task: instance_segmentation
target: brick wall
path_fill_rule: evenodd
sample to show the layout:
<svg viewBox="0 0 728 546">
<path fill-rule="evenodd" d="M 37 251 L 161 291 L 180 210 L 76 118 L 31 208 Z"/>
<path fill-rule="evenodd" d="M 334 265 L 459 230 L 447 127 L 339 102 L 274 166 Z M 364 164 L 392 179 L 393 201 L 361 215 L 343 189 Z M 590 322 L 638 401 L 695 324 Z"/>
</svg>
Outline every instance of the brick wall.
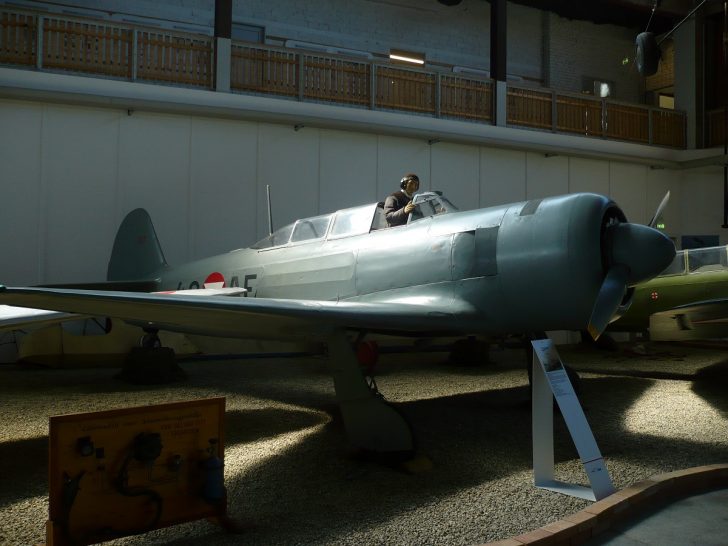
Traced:
<svg viewBox="0 0 728 546">
<path fill-rule="evenodd" d="M 580 93 L 582 89 L 582 79 L 586 77 L 615 82 L 613 99 L 630 102 L 641 102 L 640 84 L 641 80 L 632 62 L 634 55 L 634 40 L 638 31 L 607 24 L 599 25 L 588 22 L 571 20 L 553 14 L 549 16 L 551 38 L 549 55 L 551 87 Z M 631 60 L 625 65 L 621 64 L 624 58 Z"/>
<path fill-rule="evenodd" d="M 654 90 L 658 90 L 674 86 L 674 44 L 672 40 L 668 40 L 661 48 L 662 52 L 662 57 L 657 72 L 653 75 L 645 78 L 646 90 L 650 91 Z"/>
<path fill-rule="evenodd" d="M 233 22 L 264 27 L 269 43 L 281 44 L 288 39 L 363 51 L 385 56 L 394 48 L 425 53 L 427 60 L 435 65 L 460 66 L 488 70 L 490 63 L 490 4 L 481 0 L 464 0 L 457 6 L 447 7 L 434 0 L 284 0 L 248 0 L 233 3 Z M 623 67 L 622 58 L 633 58 L 636 31 L 612 25 L 601 25 L 567 19 L 535 9 L 508 3 L 508 75 L 521 77 L 531 84 L 546 84 L 559 89 L 581 92 L 583 76 L 613 81 L 617 85 L 615 98 L 636 103 L 640 98 L 640 80 L 631 64 Z M 166 25 L 171 28 L 190 26 L 211 32 L 214 21 L 214 0 L 71 0 L 63 5 L 63 10 L 96 12 L 101 16 L 122 20 L 126 17 L 143 18 L 158 22 L 169 21 Z M 42 2 L 18 1 L 42 9 Z M 59 11 L 58 5 L 48 3 L 51 9 Z"/>
<path fill-rule="evenodd" d="M 488 70 L 490 63 L 490 4 L 481 0 L 464 0 L 459 6 L 447 7 L 435 1 L 399 0 L 388 2 L 373 0 L 351 0 L 345 3 L 333 1 L 313 3 L 302 0 L 285 0 L 273 3 L 263 0 L 253 0 L 235 6 L 234 19 L 265 26 L 267 35 L 354 49 L 385 55 L 393 48 L 424 52 L 429 62 Z M 541 80 L 541 39 L 539 11 L 509 3 L 508 8 L 508 73 L 537 80 Z"/>
</svg>

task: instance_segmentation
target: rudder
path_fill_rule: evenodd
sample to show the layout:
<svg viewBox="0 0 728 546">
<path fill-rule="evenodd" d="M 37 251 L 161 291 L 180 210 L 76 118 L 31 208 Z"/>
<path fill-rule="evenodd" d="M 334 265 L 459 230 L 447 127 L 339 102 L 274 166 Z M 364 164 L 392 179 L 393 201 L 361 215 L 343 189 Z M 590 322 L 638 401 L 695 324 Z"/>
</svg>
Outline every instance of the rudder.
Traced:
<svg viewBox="0 0 728 546">
<path fill-rule="evenodd" d="M 149 214 L 143 208 L 138 208 L 128 213 L 117 231 L 107 272 L 107 281 L 149 280 L 157 276 L 161 269 L 168 265 L 165 259 Z"/>
</svg>

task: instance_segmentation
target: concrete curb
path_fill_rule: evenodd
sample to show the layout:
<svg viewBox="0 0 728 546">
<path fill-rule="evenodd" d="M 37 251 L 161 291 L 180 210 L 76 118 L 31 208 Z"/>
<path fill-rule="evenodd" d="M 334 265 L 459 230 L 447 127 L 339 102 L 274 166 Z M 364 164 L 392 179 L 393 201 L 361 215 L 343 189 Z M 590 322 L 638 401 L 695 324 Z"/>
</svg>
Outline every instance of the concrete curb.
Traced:
<svg viewBox="0 0 728 546">
<path fill-rule="evenodd" d="M 483 546 L 521 546 L 525 544 L 543 546 L 571 546 L 581 544 L 602 533 L 614 525 L 641 514 L 645 510 L 689 496 L 728 486 L 728 464 L 715 464 L 661 474 L 654 476 L 623 489 L 566 518 L 512 538 L 495 542 L 491 542 Z"/>
</svg>

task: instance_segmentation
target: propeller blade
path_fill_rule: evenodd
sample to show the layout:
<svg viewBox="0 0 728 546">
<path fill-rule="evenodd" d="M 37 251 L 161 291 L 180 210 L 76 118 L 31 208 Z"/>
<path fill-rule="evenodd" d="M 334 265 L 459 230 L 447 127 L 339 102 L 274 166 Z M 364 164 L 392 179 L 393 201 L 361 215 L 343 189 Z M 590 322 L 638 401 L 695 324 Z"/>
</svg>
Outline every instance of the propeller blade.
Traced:
<svg viewBox="0 0 728 546">
<path fill-rule="evenodd" d="M 597 340 L 612 319 L 624 296 L 627 286 L 629 271 L 625 265 L 617 264 L 610 268 L 600 288 L 598 296 L 594 305 L 587 329 L 594 340 Z"/>
<path fill-rule="evenodd" d="M 669 200 L 670 196 L 670 191 L 668 190 L 659 205 L 654 215 L 648 224 L 648 226 L 654 228 L 659 217 L 663 213 L 666 206 Z"/>
</svg>

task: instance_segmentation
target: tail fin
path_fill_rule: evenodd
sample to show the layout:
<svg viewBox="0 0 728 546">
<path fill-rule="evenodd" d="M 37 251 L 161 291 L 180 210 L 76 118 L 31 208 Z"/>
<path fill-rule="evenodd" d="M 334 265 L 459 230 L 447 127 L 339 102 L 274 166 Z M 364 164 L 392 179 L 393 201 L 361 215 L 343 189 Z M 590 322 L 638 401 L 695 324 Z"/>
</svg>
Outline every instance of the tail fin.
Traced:
<svg viewBox="0 0 728 546">
<path fill-rule="evenodd" d="M 115 239 L 112 252 L 107 271 L 107 281 L 115 281 L 148 280 L 156 277 L 167 264 L 160 245 L 149 214 L 142 207 L 129 212 L 120 226 Z"/>
</svg>

